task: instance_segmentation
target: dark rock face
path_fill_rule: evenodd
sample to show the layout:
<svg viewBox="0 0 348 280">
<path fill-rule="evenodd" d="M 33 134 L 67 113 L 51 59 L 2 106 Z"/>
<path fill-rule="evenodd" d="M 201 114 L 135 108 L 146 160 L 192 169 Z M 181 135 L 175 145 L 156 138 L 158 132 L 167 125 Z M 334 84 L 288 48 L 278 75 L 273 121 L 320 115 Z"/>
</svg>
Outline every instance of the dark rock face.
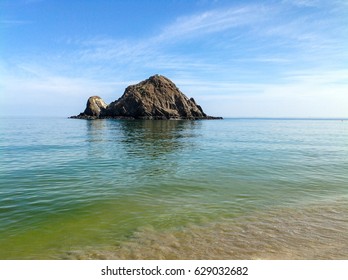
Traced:
<svg viewBox="0 0 348 280">
<path fill-rule="evenodd" d="M 122 116 L 138 118 L 152 118 L 159 119 L 182 118 L 205 118 L 206 114 L 198 107 L 193 99 L 188 99 L 170 80 L 163 76 L 156 75 L 138 84 L 127 87 L 122 97 L 118 100 L 112 103 L 106 108 L 106 116 Z"/>
<path fill-rule="evenodd" d="M 106 106 L 106 103 L 100 97 L 94 96 L 89 98 L 86 110 L 74 118 L 119 118 L 142 119 L 214 119 L 215 117 L 207 116 L 193 98 L 189 99 L 176 87 L 174 83 L 164 76 L 159 75 L 155 75 L 135 85 L 128 86 L 125 91 L 122 97 Z"/>
</svg>

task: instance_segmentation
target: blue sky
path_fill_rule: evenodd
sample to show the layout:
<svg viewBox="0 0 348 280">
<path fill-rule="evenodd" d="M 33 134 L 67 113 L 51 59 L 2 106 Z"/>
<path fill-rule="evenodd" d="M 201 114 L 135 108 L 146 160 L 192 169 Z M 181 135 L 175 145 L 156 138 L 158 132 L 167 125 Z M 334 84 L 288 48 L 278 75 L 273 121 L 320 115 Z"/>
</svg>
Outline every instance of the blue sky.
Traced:
<svg viewBox="0 0 348 280">
<path fill-rule="evenodd" d="M 171 79 L 186 95 L 195 99 L 209 115 L 229 117 L 348 117 L 348 1 L 343 0 L 223 1 L 198 0 L 194 1 L 175 0 L 159 1 L 151 0 L 145 1 L 97 0 L 93 1 L 15 0 L 0 0 L 0 115 L 69 116 L 83 111 L 88 97 L 92 95 L 99 95 L 108 103 L 120 97 L 126 86 L 143 80 L 154 74 L 162 74 Z"/>
</svg>

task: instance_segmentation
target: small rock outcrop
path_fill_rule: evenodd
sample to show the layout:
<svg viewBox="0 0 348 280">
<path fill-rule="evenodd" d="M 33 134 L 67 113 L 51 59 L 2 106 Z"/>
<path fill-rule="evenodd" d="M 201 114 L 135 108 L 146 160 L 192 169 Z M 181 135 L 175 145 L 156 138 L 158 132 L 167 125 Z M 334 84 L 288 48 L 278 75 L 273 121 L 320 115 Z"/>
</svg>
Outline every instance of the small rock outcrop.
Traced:
<svg viewBox="0 0 348 280">
<path fill-rule="evenodd" d="M 155 75 L 135 85 L 128 86 L 122 96 L 117 100 L 107 105 L 99 96 L 93 96 L 88 99 L 87 106 L 84 112 L 71 118 L 82 118 L 86 119 L 103 118 L 117 118 L 140 119 L 215 119 L 216 117 L 207 116 L 193 98 L 190 99 L 181 92 L 172 81 L 165 77 L 160 75 Z"/>
<path fill-rule="evenodd" d="M 88 99 L 85 111 L 82 114 L 86 116 L 94 117 L 98 118 L 100 115 L 102 111 L 106 109 L 108 105 L 103 101 L 103 99 L 98 96 L 92 96 Z"/>
</svg>

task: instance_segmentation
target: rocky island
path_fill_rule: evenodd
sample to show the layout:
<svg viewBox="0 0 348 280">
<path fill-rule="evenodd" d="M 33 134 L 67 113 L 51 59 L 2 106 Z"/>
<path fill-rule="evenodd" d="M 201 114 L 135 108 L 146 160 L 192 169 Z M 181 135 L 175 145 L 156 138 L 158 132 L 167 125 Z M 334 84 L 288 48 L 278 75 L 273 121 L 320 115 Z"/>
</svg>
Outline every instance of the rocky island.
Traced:
<svg viewBox="0 0 348 280">
<path fill-rule="evenodd" d="M 127 119 L 188 119 L 192 120 L 201 119 L 223 119 L 220 117 L 214 117 L 206 115 L 201 107 L 197 104 L 193 98 L 186 97 L 176 86 L 171 80 L 161 75 L 155 75 L 135 85 L 131 85 L 126 88 L 124 94 L 117 100 L 108 105 L 98 96 L 93 96 L 88 99 L 86 109 L 78 115 L 69 118 L 88 119 L 97 119 L 106 118 Z"/>
</svg>

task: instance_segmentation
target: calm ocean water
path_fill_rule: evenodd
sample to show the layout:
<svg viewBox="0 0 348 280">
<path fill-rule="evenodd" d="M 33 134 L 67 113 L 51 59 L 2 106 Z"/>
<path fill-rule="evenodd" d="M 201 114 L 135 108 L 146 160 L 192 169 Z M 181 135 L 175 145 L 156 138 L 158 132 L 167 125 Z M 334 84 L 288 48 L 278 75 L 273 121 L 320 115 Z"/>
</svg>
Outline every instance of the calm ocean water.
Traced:
<svg viewBox="0 0 348 280">
<path fill-rule="evenodd" d="M 348 120 L 234 119 L 207 121 L 147 121 L 101 120 L 88 121 L 59 118 L 0 118 L 0 259 L 226 259 L 348 259 Z"/>
</svg>

